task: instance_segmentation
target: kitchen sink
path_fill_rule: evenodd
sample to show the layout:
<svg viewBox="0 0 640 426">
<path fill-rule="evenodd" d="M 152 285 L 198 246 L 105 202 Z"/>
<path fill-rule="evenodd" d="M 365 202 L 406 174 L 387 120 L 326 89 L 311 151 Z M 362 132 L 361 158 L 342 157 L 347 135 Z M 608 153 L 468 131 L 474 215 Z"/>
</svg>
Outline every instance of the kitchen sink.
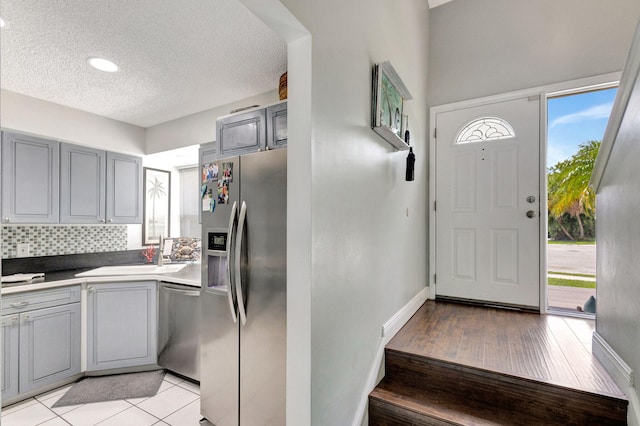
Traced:
<svg viewBox="0 0 640 426">
<path fill-rule="evenodd" d="M 146 264 L 144 265 L 105 266 L 94 269 L 84 272 L 76 274 L 77 277 L 113 276 L 122 275 L 133 275 L 156 274 L 174 273 L 179 271 L 184 268 L 188 264 L 171 264 L 159 266 L 155 265 Z"/>
</svg>

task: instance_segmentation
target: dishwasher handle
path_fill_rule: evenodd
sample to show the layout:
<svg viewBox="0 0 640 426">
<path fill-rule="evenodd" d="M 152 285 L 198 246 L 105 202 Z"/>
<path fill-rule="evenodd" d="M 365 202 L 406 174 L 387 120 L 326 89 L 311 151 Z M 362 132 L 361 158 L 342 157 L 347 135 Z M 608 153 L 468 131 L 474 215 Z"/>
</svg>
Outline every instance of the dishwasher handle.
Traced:
<svg viewBox="0 0 640 426">
<path fill-rule="evenodd" d="M 192 297 L 199 297 L 200 295 L 200 291 L 194 290 L 184 290 L 162 285 L 161 287 L 162 289 L 182 295 Z"/>
</svg>

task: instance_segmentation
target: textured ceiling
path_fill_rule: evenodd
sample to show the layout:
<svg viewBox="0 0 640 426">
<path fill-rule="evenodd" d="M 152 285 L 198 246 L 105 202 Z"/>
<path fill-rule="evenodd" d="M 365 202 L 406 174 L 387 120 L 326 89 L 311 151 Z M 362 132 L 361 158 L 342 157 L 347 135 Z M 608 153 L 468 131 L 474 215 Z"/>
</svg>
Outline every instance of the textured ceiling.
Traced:
<svg viewBox="0 0 640 426">
<path fill-rule="evenodd" d="M 279 77 L 286 69 L 286 43 L 237 0 L 1 0 L 0 15 L 7 24 L 0 31 L 1 88 L 144 127 L 150 126 L 272 90 L 277 89 Z M 117 73 L 104 73 L 91 68 L 85 60 L 91 56 L 106 57 L 120 66 Z"/>
</svg>

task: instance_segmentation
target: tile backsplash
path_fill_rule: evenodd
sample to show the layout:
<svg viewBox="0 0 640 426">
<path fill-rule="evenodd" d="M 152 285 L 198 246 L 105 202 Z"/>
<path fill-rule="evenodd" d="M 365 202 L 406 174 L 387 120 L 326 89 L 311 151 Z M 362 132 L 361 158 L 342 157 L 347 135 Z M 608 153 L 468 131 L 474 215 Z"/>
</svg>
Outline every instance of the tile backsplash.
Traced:
<svg viewBox="0 0 640 426">
<path fill-rule="evenodd" d="M 127 225 L 121 225 L 2 225 L 2 259 L 8 259 L 17 257 L 17 243 L 28 243 L 30 247 L 30 256 L 45 256 L 103 252 L 127 250 Z"/>
</svg>

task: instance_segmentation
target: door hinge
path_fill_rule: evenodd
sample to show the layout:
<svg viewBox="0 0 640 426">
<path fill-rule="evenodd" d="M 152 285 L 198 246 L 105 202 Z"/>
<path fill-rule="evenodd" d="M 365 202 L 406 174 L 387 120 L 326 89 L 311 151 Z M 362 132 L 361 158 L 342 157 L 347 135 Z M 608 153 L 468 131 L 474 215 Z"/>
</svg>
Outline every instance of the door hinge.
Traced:
<svg viewBox="0 0 640 426">
<path fill-rule="evenodd" d="M 434 128 L 434 139 L 437 139 L 437 128 Z"/>
<path fill-rule="evenodd" d="M 434 211 L 438 210 L 437 209 L 437 204 L 436 203 L 438 202 L 434 201 Z"/>
<path fill-rule="evenodd" d="M 437 274 L 434 274 L 434 284 L 438 283 L 437 282 Z"/>
</svg>

